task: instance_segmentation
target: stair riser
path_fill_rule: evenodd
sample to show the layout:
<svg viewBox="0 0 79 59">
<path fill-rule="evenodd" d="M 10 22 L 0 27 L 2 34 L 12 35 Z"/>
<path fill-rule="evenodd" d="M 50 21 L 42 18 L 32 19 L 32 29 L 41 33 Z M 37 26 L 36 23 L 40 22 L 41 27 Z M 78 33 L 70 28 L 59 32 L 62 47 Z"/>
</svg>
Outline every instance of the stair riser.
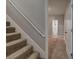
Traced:
<svg viewBox="0 0 79 59">
<path fill-rule="evenodd" d="M 7 36 L 6 38 L 7 40 L 5 41 L 10 42 L 21 38 L 21 34 L 15 34 L 13 35 Z"/>
<path fill-rule="evenodd" d="M 11 28 L 6 28 L 6 33 L 11 33 L 15 32 L 15 28 L 13 27 L 9 27 Z"/>
<path fill-rule="evenodd" d="M 15 58 L 16 59 L 27 59 L 33 52 L 33 47 L 31 48 L 27 51 L 21 55 Z"/>
<path fill-rule="evenodd" d="M 6 22 L 6 26 L 10 26 L 10 22 Z"/>
<path fill-rule="evenodd" d="M 14 52 L 15 52 L 25 46 L 26 46 L 26 40 L 25 40 L 21 42 L 13 45 L 12 46 L 8 46 L 6 50 L 6 54 L 7 56 L 13 53 Z"/>
</svg>

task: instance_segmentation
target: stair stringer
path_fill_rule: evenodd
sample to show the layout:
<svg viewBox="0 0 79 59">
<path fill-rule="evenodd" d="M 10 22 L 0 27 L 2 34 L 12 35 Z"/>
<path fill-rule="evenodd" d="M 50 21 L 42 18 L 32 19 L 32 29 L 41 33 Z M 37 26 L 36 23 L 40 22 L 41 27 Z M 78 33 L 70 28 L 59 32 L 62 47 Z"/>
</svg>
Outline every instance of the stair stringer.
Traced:
<svg viewBox="0 0 79 59">
<path fill-rule="evenodd" d="M 45 58 L 46 54 L 44 53 L 46 52 L 41 49 L 43 48 L 40 48 L 38 44 L 26 33 L 14 22 L 16 21 L 13 21 L 13 20 L 10 16 L 6 15 L 7 17 L 6 16 L 7 19 L 6 20 L 11 22 L 11 26 L 15 27 L 16 28 L 16 32 L 22 33 L 21 34 L 21 38 L 26 39 L 28 44 L 31 44 L 33 47 L 35 52 L 36 51 L 40 53 L 40 57 Z M 40 41 L 40 43 L 41 43 L 41 42 Z"/>
</svg>

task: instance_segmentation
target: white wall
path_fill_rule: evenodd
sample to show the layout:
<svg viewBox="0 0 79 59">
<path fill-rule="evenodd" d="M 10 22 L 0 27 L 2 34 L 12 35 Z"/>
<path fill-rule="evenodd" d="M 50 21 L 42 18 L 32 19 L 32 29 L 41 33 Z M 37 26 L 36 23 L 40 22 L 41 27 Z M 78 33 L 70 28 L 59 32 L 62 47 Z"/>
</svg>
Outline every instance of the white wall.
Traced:
<svg viewBox="0 0 79 59">
<path fill-rule="evenodd" d="M 63 15 L 65 11 L 67 2 L 69 0 L 48 0 L 48 6 L 49 10 L 48 8 L 48 14 L 51 15 Z"/>
<path fill-rule="evenodd" d="M 45 5 L 44 5 L 46 0 L 30 0 L 32 1 L 28 0 L 16 0 L 16 1 L 15 4 L 18 9 L 21 10 L 21 13 L 22 11 L 25 16 L 28 15 L 29 18 L 30 16 L 31 22 L 32 20 L 35 25 L 39 24 L 39 26 L 37 26 L 41 29 L 40 30 L 45 32 L 45 11 L 46 13 L 45 9 Z M 46 39 L 45 41 L 46 38 L 41 37 L 38 33 L 39 32 L 35 32 L 37 31 L 32 27 L 33 26 L 29 23 L 28 22 L 15 8 L 8 2 L 8 0 L 7 1 L 7 8 L 6 6 L 7 10 L 7 13 L 16 23 L 17 24 L 22 28 L 23 31 L 24 29 L 24 33 L 25 32 L 37 43 L 40 47 L 41 48 L 45 51 L 45 43 Z M 18 4 L 18 2 L 19 2 L 19 3 Z M 16 5 L 16 3 L 17 3 L 17 4 Z M 22 10 L 22 8 L 23 8 L 23 9 Z M 36 11 L 36 12 L 35 13 L 35 11 Z M 15 0 L 14 0 L 14 1 L 15 1 Z"/>
<path fill-rule="evenodd" d="M 62 15 L 58 16 L 49 16 L 48 19 L 48 32 L 49 36 L 52 35 L 52 21 L 53 19 L 57 19 L 58 21 L 58 35 L 64 35 L 64 16 Z"/>
<path fill-rule="evenodd" d="M 66 10 L 65 14 L 64 25 L 65 30 L 63 31 L 67 32 L 65 34 L 65 39 L 67 48 L 67 52 L 69 56 L 70 59 L 71 59 L 71 55 L 70 55 L 72 52 L 72 3 L 69 3 Z"/>
<path fill-rule="evenodd" d="M 45 0 L 10 0 L 13 1 L 16 6 L 25 16 L 29 17 L 31 21 L 41 32 L 45 34 Z"/>
</svg>

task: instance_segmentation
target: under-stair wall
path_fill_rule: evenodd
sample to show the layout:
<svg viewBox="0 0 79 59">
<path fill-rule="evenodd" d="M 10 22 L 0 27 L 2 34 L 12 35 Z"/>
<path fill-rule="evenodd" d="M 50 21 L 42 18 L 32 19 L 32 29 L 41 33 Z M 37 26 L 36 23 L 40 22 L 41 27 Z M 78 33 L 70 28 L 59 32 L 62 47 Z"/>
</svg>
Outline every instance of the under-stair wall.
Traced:
<svg viewBox="0 0 79 59">
<path fill-rule="evenodd" d="M 20 26 L 25 33 L 27 33 L 39 45 L 39 47 L 43 49 L 43 51 L 45 51 L 45 42 L 47 41 L 45 40 L 46 38 L 41 36 L 39 33 L 34 29 L 34 27 L 24 18 L 23 15 L 18 12 L 18 10 L 7 0 L 7 14 Z M 41 32 L 43 32 L 44 31 L 44 33 L 43 34 L 45 35 L 45 31 L 47 31 L 45 30 L 45 13 L 43 13 L 44 17 L 43 19 L 41 19 L 43 16 L 40 16 L 40 19 L 38 18 L 35 19 L 36 20 L 36 19 L 42 20 L 42 21 L 39 21 L 37 22 L 38 24 L 42 24 L 38 26 L 43 26 L 43 27 L 41 27 L 43 30 L 40 29 Z M 45 10 L 40 11 L 39 13 L 41 13 L 46 10 Z M 39 17 L 39 16 L 36 15 L 36 17 Z M 42 23 L 42 21 L 44 22 Z M 40 22 L 40 23 L 38 23 L 38 22 Z M 43 1 L 44 2 L 45 0 Z M 40 2 L 41 3 L 42 1 Z M 39 14 L 42 15 L 42 14 Z M 33 16 L 30 16 L 33 17 Z M 38 7 L 40 7 L 38 6 Z M 41 9 L 43 9 L 41 8 Z M 24 0 L 23 0 L 24 1 Z M 38 2 L 37 2 L 38 3 Z M 33 3 L 34 4 L 34 3 Z M 44 5 L 44 4 L 43 4 Z M 43 8 L 44 9 L 44 8 Z M 26 10 L 27 11 L 27 10 Z M 37 10 L 36 10 L 37 11 Z M 32 14 L 33 15 L 33 14 Z M 28 19 L 28 18 L 27 18 Z M 31 19 L 32 20 L 32 19 Z M 34 19 L 33 19 L 34 20 Z M 40 28 L 40 27 L 39 28 Z"/>
</svg>

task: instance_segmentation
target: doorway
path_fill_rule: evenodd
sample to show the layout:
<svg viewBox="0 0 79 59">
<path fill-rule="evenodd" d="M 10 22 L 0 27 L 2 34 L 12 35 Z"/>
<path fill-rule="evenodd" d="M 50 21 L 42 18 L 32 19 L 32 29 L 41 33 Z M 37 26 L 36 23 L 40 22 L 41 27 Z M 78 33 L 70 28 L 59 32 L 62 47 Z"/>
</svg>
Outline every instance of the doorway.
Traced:
<svg viewBox="0 0 79 59">
<path fill-rule="evenodd" d="M 53 36 L 57 36 L 58 34 L 58 20 L 57 19 L 53 19 L 52 22 L 52 34 Z"/>
</svg>

